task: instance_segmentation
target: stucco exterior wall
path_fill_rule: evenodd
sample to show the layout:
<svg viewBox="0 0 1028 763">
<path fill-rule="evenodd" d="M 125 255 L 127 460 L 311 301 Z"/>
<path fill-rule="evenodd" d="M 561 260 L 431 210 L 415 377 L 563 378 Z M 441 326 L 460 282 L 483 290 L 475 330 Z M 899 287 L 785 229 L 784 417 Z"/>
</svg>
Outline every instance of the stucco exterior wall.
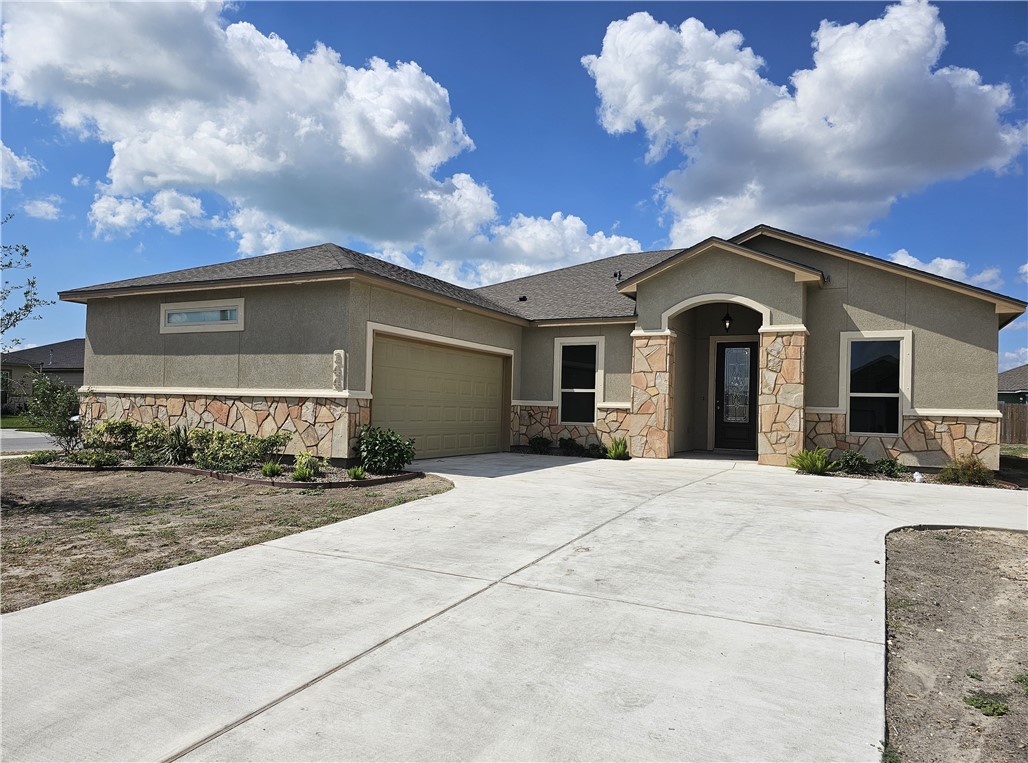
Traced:
<svg viewBox="0 0 1028 763">
<path fill-rule="evenodd" d="M 637 294 L 638 326 L 646 330 L 660 330 L 662 313 L 687 299 L 705 294 L 726 293 L 744 296 L 770 308 L 772 325 L 795 325 L 803 322 L 805 292 L 804 285 L 796 282 L 791 272 L 745 257 L 718 251 L 710 251 L 678 264 L 639 284 Z"/>
<path fill-rule="evenodd" d="M 345 347 L 348 282 L 328 282 L 91 300 L 87 310 L 84 382 L 86 386 L 299 389 L 331 389 L 333 351 Z M 245 298 L 245 318 L 243 331 L 160 334 L 160 304 L 238 298 Z"/>
<path fill-rule="evenodd" d="M 627 403 L 631 398 L 632 346 L 631 330 L 635 327 L 630 324 L 604 325 L 525 328 L 522 334 L 522 355 L 526 360 L 521 367 L 520 394 L 515 393 L 515 399 L 538 401 L 549 401 L 553 399 L 554 381 L 554 340 L 559 337 L 604 336 L 604 400 L 596 402 Z"/>
<path fill-rule="evenodd" d="M 918 280 L 765 237 L 758 237 L 746 245 L 822 270 L 830 280 L 821 288 L 809 287 L 807 298 L 807 314 L 804 322 L 810 332 L 806 357 L 807 406 L 817 408 L 844 408 L 847 401 L 839 400 L 840 332 L 852 331 L 910 330 L 912 334 L 912 378 L 911 405 L 914 409 L 987 410 L 996 408 L 998 326 L 994 306 L 989 302 L 928 284 Z"/>
<path fill-rule="evenodd" d="M 347 362 L 345 385 L 351 391 L 367 391 L 367 322 L 373 322 L 441 337 L 460 340 L 514 351 L 512 374 L 515 399 L 519 396 L 521 369 L 521 355 L 522 329 L 519 325 L 364 283 L 351 282 L 346 318 Z"/>
</svg>

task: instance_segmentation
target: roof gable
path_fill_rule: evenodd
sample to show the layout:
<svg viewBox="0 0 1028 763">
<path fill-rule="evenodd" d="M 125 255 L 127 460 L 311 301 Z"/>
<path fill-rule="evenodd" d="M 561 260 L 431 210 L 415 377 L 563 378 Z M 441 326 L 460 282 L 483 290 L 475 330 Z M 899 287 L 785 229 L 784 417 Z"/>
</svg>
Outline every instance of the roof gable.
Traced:
<svg viewBox="0 0 1028 763">
<path fill-rule="evenodd" d="M 759 236 L 765 236 L 823 253 L 873 267 L 991 302 L 995 305 L 996 313 L 1004 316 L 1000 322 L 1000 328 L 1013 320 L 1024 312 L 1028 304 L 1023 301 L 981 288 L 879 258 L 762 224 L 732 237 L 731 242 L 742 245 Z"/>
<path fill-rule="evenodd" d="M 623 281 L 618 286 L 618 290 L 625 294 L 634 294 L 639 284 L 656 276 L 670 268 L 678 266 L 694 258 L 716 250 L 749 258 L 791 272 L 798 283 L 805 282 L 823 283 L 823 274 L 814 268 L 773 255 L 744 247 L 716 237 L 711 237 L 687 249 L 684 249 Z"/>
</svg>

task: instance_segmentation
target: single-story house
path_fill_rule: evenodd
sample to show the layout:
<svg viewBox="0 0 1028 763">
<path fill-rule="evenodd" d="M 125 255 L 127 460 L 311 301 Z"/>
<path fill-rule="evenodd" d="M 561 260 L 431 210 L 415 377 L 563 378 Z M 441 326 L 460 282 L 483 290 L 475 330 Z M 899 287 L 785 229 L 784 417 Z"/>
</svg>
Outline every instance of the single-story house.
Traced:
<svg viewBox="0 0 1028 763">
<path fill-rule="evenodd" d="M 293 444 L 333 458 L 352 458 L 358 428 L 370 422 L 415 438 L 419 458 L 500 451 L 527 444 L 530 437 L 573 438 L 585 444 L 625 436 L 635 457 L 665 458 L 689 449 L 755 452 L 760 463 L 781 465 L 805 446 L 860 450 L 872 459 L 891 454 L 910 465 L 937 466 L 962 453 L 977 453 L 992 469 L 998 466 L 996 379 L 998 330 L 1025 312 L 1026 302 L 761 224 L 730 239 L 709 238 L 688 248 L 625 254 L 481 288 L 468 289 L 331 244 L 75 289 L 61 293 L 60 299 L 87 304 L 83 414 L 87 420 L 122 417 L 256 433 L 295 432 Z"/>
<path fill-rule="evenodd" d="M 83 386 L 84 370 L 85 338 L 79 338 L 5 353 L 0 356 L 0 387 L 2 399 L 0 404 L 6 409 L 23 407 L 31 391 L 33 376 L 42 373 L 58 378 L 66 384 L 77 388 Z"/>
<path fill-rule="evenodd" d="M 1028 403 L 1028 363 L 999 373 L 998 378 L 998 401 L 1004 403 L 1010 403 L 1023 404 Z"/>
</svg>

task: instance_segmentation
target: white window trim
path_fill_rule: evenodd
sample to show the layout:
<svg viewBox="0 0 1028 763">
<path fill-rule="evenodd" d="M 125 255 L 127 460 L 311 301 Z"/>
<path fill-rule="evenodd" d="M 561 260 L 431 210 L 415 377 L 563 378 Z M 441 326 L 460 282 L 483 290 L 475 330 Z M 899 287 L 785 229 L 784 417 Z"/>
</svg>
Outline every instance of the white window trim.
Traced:
<svg viewBox="0 0 1028 763">
<path fill-rule="evenodd" d="M 176 303 L 162 303 L 160 307 L 160 334 L 244 331 L 244 298 L 239 297 L 222 300 L 212 300 Z M 169 325 L 167 321 L 167 313 L 190 310 L 209 310 L 211 309 L 235 309 L 237 313 L 237 320 L 233 322 L 216 322 L 173 325 Z"/>
<path fill-rule="evenodd" d="M 912 383 L 912 330 L 884 330 L 880 331 L 862 331 L 840 332 L 840 407 L 846 416 L 846 435 L 873 437 L 896 437 L 902 435 L 903 425 L 903 416 L 908 415 L 912 412 L 911 396 Z M 899 431 L 895 433 L 872 433 L 852 431 L 850 425 L 851 419 L 849 402 L 850 398 L 850 348 L 853 341 L 891 341 L 900 341 L 900 350 L 899 393 L 852 393 L 860 397 L 884 397 L 895 396 L 899 398 L 897 427 Z"/>
<path fill-rule="evenodd" d="M 601 336 L 583 336 L 579 337 L 558 337 L 554 339 L 553 386 L 553 397 L 558 410 L 558 422 L 563 425 L 587 425 L 594 426 L 598 415 L 598 410 L 603 404 L 604 350 L 605 337 Z M 562 354 L 562 348 L 566 345 L 590 345 L 596 345 L 596 367 L 594 389 L 562 389 L 560 385 Z M 576 422 L 564 421 L 561 403 L 562 391 L 577 392 L 594 392 L 594 399 L 593 420 L 588 422 Z"/>
</svg>

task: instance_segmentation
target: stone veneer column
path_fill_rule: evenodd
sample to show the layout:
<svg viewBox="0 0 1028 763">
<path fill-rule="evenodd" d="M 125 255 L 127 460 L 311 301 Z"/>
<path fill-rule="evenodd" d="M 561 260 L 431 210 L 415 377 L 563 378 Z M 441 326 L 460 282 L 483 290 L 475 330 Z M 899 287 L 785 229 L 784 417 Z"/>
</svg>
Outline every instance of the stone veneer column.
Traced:
<svg viewBox="0 0 1028 763">
<path fill-rule="evenodd" d="M 804 406 L 806 333 L 789 331 L 761 333 L 759 356 L 759 429 L 757 437 L 758 463 L 770 465 L 786 465 L 790 456 L 802 450 L 804 442 L 805 416 Z"/>
<path fill-rule="evenodd" d="M 628 415 L 628 437 L 631 455 L 635 457 L 670 458 L 672 454 L 671 428 L 672 404 L 674 335 L 670 333 L 654 335 L 637 335 L 633 337 L 632 392 L 631 409 Z"/>
</svg>

